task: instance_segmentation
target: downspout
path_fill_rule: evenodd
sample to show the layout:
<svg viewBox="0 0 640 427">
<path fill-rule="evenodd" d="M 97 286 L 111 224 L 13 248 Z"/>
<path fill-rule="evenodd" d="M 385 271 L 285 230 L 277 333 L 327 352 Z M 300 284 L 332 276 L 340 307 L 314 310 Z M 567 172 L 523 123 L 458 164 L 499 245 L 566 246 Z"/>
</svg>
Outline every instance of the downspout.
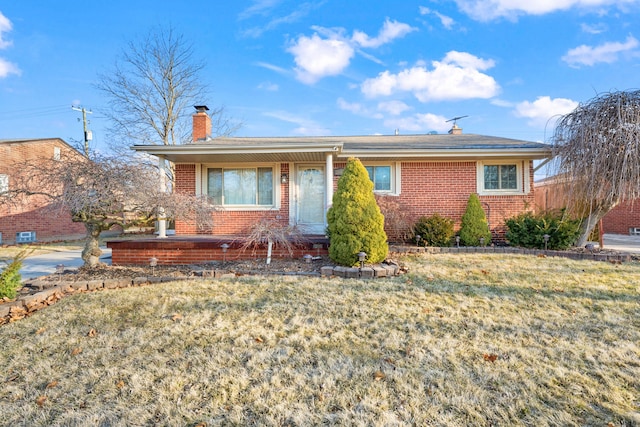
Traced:
<svg viewBox="0 0 640 427">
<path fill-rule="evenodd" d="M 166 193 L 166 179 L 165 160 L 163 156 L 158 156 L 158 165 L 160 177 L 160 184 L 159 189 L 162 194 Z M 166 220 L 164 217 L 165 212 L 163 207 L 159 206 L 158 209 L 158 238 L 166 238 Z"/>
</svg>

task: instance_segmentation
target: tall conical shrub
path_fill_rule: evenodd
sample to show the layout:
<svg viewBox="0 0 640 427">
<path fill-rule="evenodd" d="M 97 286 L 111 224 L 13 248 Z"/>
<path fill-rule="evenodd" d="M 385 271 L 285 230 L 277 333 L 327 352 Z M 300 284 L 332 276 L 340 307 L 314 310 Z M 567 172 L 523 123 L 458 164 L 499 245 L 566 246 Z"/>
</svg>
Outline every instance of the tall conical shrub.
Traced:
<svg viewBox="0 0 640 427">
<path fill-rule="evenodd" d="M 387 237 L 384 230 L 384 218 L 375 200 L 372 183 L 365 168 L 359 160 L 353 158 L 348 161 L 343 173 L 338 182 L 338 186 L 333 198 L 333 206 L 327 211 L 328 233 L 330 238 L 329 257 L 339 265 L 352 266 L 358 263 L 358 253 L 362 251 L 367 254 L 366 262 L 375 263 L 383 261 L 388 253 Z"/>
<path fill-rule="evenodd" d="M 486 216 L 480 201 L 478 195 L 474 193 L 469 198 L 466 210 L 462 218 L 460 232 L 459 232 L 461 243 L 466 246 L 480 246 L 480 238 L 484 237 L 484 243 L 487 244 L 491 242 L 491 234 L 486 217 Z"/>
</svg>

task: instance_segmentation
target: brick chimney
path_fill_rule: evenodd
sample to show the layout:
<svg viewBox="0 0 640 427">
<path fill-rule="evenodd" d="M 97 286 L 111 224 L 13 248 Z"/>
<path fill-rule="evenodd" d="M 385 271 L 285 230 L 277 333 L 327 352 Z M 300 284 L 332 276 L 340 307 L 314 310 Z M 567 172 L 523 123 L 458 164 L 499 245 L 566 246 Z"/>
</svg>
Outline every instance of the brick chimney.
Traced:
<svg viewBox="0 0 640 427">
<path fill-rule="evenodd" d="M 457 124 L 454 123 L 452 127 L 448 132 L 449 134 L 454 135 L 458 135 L 462 134 L 462 128 L 458 127 Z"/>
<path fill-rule="evenodd" d="M 211 135 L 212 127 L 211 119 L 207 112 L 210 109 L 205 105 L 194 106 L 196 112 L 193 116 L 193 130 L 192 132 L 193 142 L 197 142 L 199 140 L 203 140 Z"/>
</svg>

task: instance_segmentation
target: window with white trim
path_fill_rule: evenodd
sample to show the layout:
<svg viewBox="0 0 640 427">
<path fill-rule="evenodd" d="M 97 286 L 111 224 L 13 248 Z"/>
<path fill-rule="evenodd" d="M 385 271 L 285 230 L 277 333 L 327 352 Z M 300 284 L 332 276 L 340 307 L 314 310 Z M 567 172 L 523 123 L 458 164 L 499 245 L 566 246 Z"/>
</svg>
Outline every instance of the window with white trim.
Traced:
<svg viewBox="0 0 640 427">
<path fill-rule="evenodd" d="M 6 174 L 0 174 L 0 193 L 3 193 L 8 191 L 9 189 L 9 176 Z"/>
<path fill-rule="evenodd" d="M 221 206 L 253 207 L 270 207 L 274 205 L 274 179 L 275 175 L 273 167 L 221 167 L 219 168 L 207 168 L 206 173 L 207 195 L 211 197 L 214 203 Z"/>
<path fill-rule="evenodd" d="M 529 162 L 515 161 L 511 162 L 505 161 L 486 161 L 477 163 L 477 185 L 479 194 L 491 195 L 492 194 L 498 195 L 500 194 L 509 195 L 526 193 L 526 184 L 523 179 L 523 176 L 527 176 Z"/>
<path fill-rule="evenodd" d="M 365 166 L 370 178 L 374 185 L 374 192 L 392 192 L 392 167 L 389 165 L 374 165 L 372 166 Z"/>
</svg>

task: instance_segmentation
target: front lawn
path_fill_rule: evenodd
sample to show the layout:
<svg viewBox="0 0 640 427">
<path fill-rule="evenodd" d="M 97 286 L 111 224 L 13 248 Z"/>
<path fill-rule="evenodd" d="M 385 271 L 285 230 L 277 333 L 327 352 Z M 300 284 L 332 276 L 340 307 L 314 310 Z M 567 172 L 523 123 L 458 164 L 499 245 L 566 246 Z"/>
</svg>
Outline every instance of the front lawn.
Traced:
<svg viewBox="0 0 640 427">
<path fill-rule="evenodd" d="M 422 255 L 406 260 L 410 273 L 394 278 L 365 281 L 352 279 L 312 279 L 301 277 L 241 277 L 234 279 L 172 283 L 70 296 L 22 321 L 0 327 L 0 425 L 112 425 L 284 425 L 585 426 L 640 426 L 640 265 L 501 255 Z"/>
</svg>

